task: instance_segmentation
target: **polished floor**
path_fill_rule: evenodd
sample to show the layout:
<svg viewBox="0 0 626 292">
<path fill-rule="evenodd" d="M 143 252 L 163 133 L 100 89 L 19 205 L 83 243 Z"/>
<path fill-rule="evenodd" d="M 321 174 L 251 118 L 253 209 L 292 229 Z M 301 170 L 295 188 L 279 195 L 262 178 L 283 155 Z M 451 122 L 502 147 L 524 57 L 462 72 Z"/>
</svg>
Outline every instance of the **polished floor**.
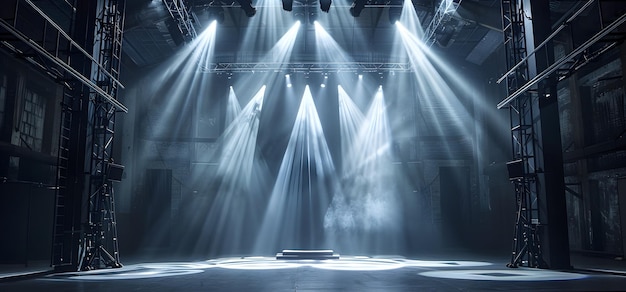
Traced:
<svg viewBox="0 0 626 292">
<path fill-rule="evenodd" d="M 522 268 L 510 269 L 505 267 L 506 259 L 470 256 L 408 258 L 397 256 L 356 257 L 344 256 L 337 260 L 279 260 L 269 257 L 249 257 L 227 258 L 199 261 L 147 261 L 125 264 L 123 268 L 52 274 L 31 272 L 21 276 L 0 273 L 0 291 L 533 291 L 626 291 L 626 262 L 613 259 L 597 259 L 586 257 L 572 257 L 575 269 L 564 271 Z"/>
</svg>

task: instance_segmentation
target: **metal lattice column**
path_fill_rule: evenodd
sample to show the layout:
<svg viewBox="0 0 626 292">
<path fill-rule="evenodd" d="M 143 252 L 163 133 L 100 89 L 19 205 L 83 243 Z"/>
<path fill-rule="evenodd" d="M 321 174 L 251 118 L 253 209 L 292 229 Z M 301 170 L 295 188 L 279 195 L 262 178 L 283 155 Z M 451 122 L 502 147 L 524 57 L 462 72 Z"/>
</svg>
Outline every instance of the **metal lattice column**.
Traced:
<svg viewBox="0 0 626 292">
<path fill-rule="evenodd" d="M 539 229 L 539 207 L 538 184 L 536 175 L 537 169 L 534 121 L 534 93 L 525 92 L 509 105 L 511 129 L 511 140 L 513 161 L 508 164 L 518 169 L 520 173 L 511 179 L 514 184 L 517 207 L 511 261 L 507 266 L 512 267 L 524 266 L 535 267 L 543 266 L 538 229 Z M 504 36 L 507 68 L 512 68 L 526 57 L 526 40 L 523 16 L 523 5 L 521 0 L 503 0 L 502 4 Z M 506 78 L 506 83 L 508 94 L 513 93 L 529 80 L 528 66 L 519 66 L 510 74 Z"/>
<path fill-rule="evenodd" d="M 185 4 L 185 0 L 161 0 L 166 7 L 171 16 L 176 22 L 178 28 L 186 41 L 190 41 L 197 37 L 197 33 L 193 24 L 193 20 L 192 15 L 188 10 Z"/>
<path fill-rule="evenodd" d="M 112 183 L 108 175 L 109 166 L 113 163 L 112 152 L 116 107 L 95 93 L 91 93 L 89 113 L 92 131 L 90 153 L 90 169 L 87 225 L 83 243 L 83 257 L 81 261 L 80 269 L 85 270 L 96 269 L 104 267 L 121 267 L 117 237 L 117 230 L 115 214 L 115 204 Z M 95 82 L 111 96 L 116 98 L 119 88 L 115 80 L 119 79 L 123 21 L 123 2 L 115 0 L 107 0 L 102 2 L 98 12 L 96 27 L 96 46 L 94 50 L 99 62 L 109 74 L 99 71 L 93 76 Z"/>
</svg>

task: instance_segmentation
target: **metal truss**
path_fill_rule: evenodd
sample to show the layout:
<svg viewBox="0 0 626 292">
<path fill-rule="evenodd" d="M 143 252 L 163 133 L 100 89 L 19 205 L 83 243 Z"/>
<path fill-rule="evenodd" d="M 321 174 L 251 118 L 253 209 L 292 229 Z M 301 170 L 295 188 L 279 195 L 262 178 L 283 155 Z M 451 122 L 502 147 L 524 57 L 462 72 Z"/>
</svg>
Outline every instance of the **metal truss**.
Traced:
<svg viewBox="0 0 626 292">
<path fill-rule="evenodd" d="M 109 169 L 114 162 L 112 156 L 112 148 L 114 137 L 114 130 L 116 109 L 97 95 L 92 94 L 89 106 L 89 122 L 91 126 L 91 142 L 87 149 L 90 161 L 89 166 L 89 189 L 87 221 L 82 246 L 82 258 L 79 266 L 81 270 L 90 270 L 108 267 L 116 268 L 122 266 L 120 262 L 115 213 L 115 206 L 112 182 L 109 176 Z M 119 86 L 112 80 L 119 77 L 121 62 L 124 17 L 123 10 L 123 1 L 113 0 L 104 0 L 99 8 L 96 21 L 96 45 L 94 49 L 94 54 L 108 74 L 98 73 L 93 76 L 93 81 L 101 85 L 106 92 L 113 97 L 117 97 Z"/>
<path fill-rule="evenodd" d="M 293 63 L 262 62 L 248 63 L 225 63 L 213 63 L 207 66 L 203 66 L 199 67 L 199 71 L 206 73 L 246 72 L 336 72 L 411 72 L 414 68 L 408 63 L 384 63 L 340 62 L 319 63 L 315 62 Z"/>
<path fill-rule="evenodd" d="M 506 81 L 508 96 L 497 105 L 497 109 L 508 108 L 510 114 L 513 161 L 509 162 L 509 175 L 511 176 L 511 169 L 517 169 L 515 177 L 510 178 L 514 184 L 517 206 L 516 220 L 511 261 L 509 267 L 527 266 L 532 267 L 548 266 L 543 258 L 541 240 L 538 234 L 543 234 L 541 230 L 548 227 L 540 218 L 548 218 L 548 210 L 538 208 L 546 203 L 540 200 L 549 200 L 547 193 L 539 197 L 539 192 L 549 192 L 542 183 L 547 179 L 543 169 L 548 167 L 541 143 L 548 133 L 543 133 L 541 139 L 537 135 L 535 127 L 539 127 L 538 121 L 544 122 L 539 107 L 539 98 L 548 98 L 543 91 L 545 86 L 540 83 L 550 78 L 557 82 L 569 77 L 592 60 L 617 46 L 625 37 L 624 32 L 619 32 L 619 28 L 626 22 L 626 13 L 623 13 L 606 26 L 602 26 L 598 32 L 566 55 L 546 66 L 544 70 L 531 77 L 528 68 L 537 65 L 530 61 L 533 55 L 542 51 L 564 29 L 568 27 L 579 15 L 583 15 L 588 8 L 595 4 L 601 8 L 600 0 L 589 0 L 579 3 L 575 12 L 559 21 L 560 25 L 539 44 L 535 45 L 532 51 L 526 47 L 526 37 L 523 0 L 502 0 L 504 42 L 508 70 L 497 82 Z"/>
<path fill-rule="evenodd" d="M 233 8 L 238 8 L 242 6 L 237 1 L 227 0 L 213 0 L 211 1 L 195 1 L 191 4 L 192 8 L 206 8 L 210 7 Z M 399 4 L 391 0 L 366 0 L 364 7 L 373 8 L 396 7 L 401 7 L 404 5 L 400 2 Z M 315 7 L 319 6 L 318 0 L 305 0 L 303 1 L 293 0 L 293 7 Z M 332 7 L 341 8 L 350 8 L 353 3 L 346 1 L 339 1 L 335 0 Z M 269 2 L 259 5 L 255 5 L 255 7 L 282 7 L 281 1 L 276 1 L 274 2 Z"/>
<path fill-rule="evenodd" d="M 99 55 L 94 56 L 93 30 L 94 24 L 84 22 L 89 16 L 84 7 L 68 1 L 59 4 L 75 14 L 68 18 L 76 27 L 63 29 L 31 0 L 8 0 L 3 3 L 3 9 L 0 13 L 0 48 L 7 50 L 17 57 L 26 61 L 63 86 L 64 91 L 61 107 L 58 151 L 57 155 L 55 207 L 51 260 L 51 265 L 57 270 L 74 270 L 87 267 L 95 267 L 100 256 L 88 258 L 84 257 L 87 242 L 103 250 L 110 231 L 115 229 L 113 212 L 97 212 L 105 220 L 92 220 L 100 206 L 109 205 L 108 210 L 113 210 L 112 196 L 106 195 L 101 199 L 100 193 L 111 194 L 110 183 L 99 182 L 95 173 L 102 173 L 103 164 L 90 164 L 96 166 L 86 170 L 85 151 L 100 152 L 99 148 L 105 148 L 109 154 L 112 140 L 108 135 L 104 140 L 96 133 L 95 126 L 90 130 L 85 130 L 90 125 L 109 125 L 98 118 L 104 115 L 87 115 L 87 104 L 97 102 L 109 115 L 117 111 L 128 112 L 127 108 L 116 99 L 117 89 L 124 87 L 119 80 L 119 57 L 121 53 L 121 34 L 123 23 L 119 22 L 120 14 L 111 15 L 111 11 L 119 9 L 118 1 L 104 0 L 101 12 L 97 34 L 107 36 L 99 40 Z M 110 255 L 114 260 L 108 262 L 108 266 L 119 264 L 116 248 L 106 248 L 113 251 Z M 91 192 L 85 195 L 87 188 L 82 188 L 86 177 L 95 185 L 88 188 Z M 91 210 L 85 210 L 84 204 L 87 199 L 98 198 L 99 202 L 89 202 Z M 85 212 L 89 212 L 89 223 L 83 222 Z M 85 144 L 98 143 L 93 149 Z M 114 37 L 108 32 L 116 30 Z M 105 50 L 103 45 L 112 48 Z M 112 22 L 111 17 L 119 19 Z M 97 254 L 90 251 L 91 256 Z M 88 43 L 87 47 L 80 46 Z"/>
<path fill-rule="evenodd" d="M 441 0 L 433 16 L 424 33 L 423 39 L 424 43 L 430 46 L 435 42 L 435 37 L 436 33 L 440 26 L 448 21 L 451 16 L 455 14 L 462 0 Z"/>
<path fill-rule="evenodd" d="M 161 0 L 166 7 L 171 16 L 176 22 L 177 26 L 183 37 L 187 42 L 197 37 L 197 33 L 193 24 L 194 22 L 192 15 L 190 11 L 187 7 L 184 0 Z"/>
<path fill-rule="evenodd" d="M 545 266 L 541 251 L 541 242 L 539 235 L 540 222 L 539 197 L 539 188 L 537 174 L 536 142 L 537 140 L 534 120 L 535 116 L 536 96 L 526 91 L 512 103 L 508 105 L 511 129 L 511 143 L 513 160 L 509 164 L 509 175 L 514 185 L 517 206 L 511 260 L 507 266 L 514 268 L 520 266 L 536 267 Z M 512 73 L 505 78 L 508 92 L 514 92 L 527 82 L 529 74 L 527 66 L 515 66 L 520 60 L 524 60 L 527 54 L 525 28 L 522 0 L 503 0 L 502 5 L 506 59 L 508 68 L 513 68 Z M 514 174 L 510 172 L 519 172 Z"/>
</svg>

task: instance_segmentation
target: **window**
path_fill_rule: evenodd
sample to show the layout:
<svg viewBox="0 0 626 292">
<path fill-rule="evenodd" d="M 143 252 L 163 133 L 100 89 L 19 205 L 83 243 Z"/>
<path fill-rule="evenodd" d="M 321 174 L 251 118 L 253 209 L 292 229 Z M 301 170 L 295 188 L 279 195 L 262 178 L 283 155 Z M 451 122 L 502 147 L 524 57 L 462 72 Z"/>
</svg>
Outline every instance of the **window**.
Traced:
<svg viewBox="0 0 626 292">
<path fill-rule="evenodd" d="M 42 151 L 43 129 L 44 124 L 45 102 L 43 97 L 27 89 L 24 100 L 24 106 L 20 126 L 20 135 L 21 145 L 35 151 Z"/>
</svg>

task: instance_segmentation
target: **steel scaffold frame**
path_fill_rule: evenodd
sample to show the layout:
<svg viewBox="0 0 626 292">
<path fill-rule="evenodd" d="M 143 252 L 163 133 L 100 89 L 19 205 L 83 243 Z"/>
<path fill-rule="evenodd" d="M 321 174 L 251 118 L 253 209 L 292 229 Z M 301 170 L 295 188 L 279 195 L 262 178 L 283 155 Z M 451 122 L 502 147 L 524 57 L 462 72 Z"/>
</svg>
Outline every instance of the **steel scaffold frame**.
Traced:
<svg viewBox="0 0 626 292">
<path fill-rule="evenodd" d="M 55 205 L 51 259 L 51 265 L 57 270 L 71 270 L 97 268 L 96 261 L 100 262 L 105 251 L 113 260 L 104 264 L 108 266 L 120 266 L 115 230 L 114 204 L 110 182 L 106 177 L 106 170 L 110 161 L 115 111 L 128 112 L 127 108 L 117 100 L 117 90 L 124 87 L 119 80 L 119 73 L 123 20 L 123 11 L 117 11 L 123 0 L 101 0 L 100 14 L 93 18 L 91 12 L 95 12 L 96 2 L 66 2 L 59 9 L 68 9 L 70 27 L 62 27 L 30 0 L 10 0 L 3 4 L 5 10 L 0 13 L 0 30 L 3 36 L 0 40 L 0 47 L 29 63 L 63 86 L 64 90 L 61 107 L 57 160 Z M 105 247 L 107 239 L 113 239 L 114 246 L 90 253 L 95 256 L 87 257 L 87 242 L 94 246 Z M 29 24 L 37 20 L 43 26 L 32 28 Z M 94 35 L 98 36 L 99 47 L 94 46 Z M 24 14 L 39 19 L 26 20 Z M 89 202 L 89 210 L 85 210 L 84 202 Z M 96 19 L 98 23 L 97 30 L 93 30 Z M 105 129 L 102 135 L 99 129 Z M 89 185 L 85 187 L 86 180 Z"/>
<path fill-rule="evenodd" d="M 424 43 L 430 46 L 435 43 L 435 35 L 441 24 L 445 19 L 453 16 L 456 12 L 462 1 L 463 0 L 441 0 L 434 13 L 433 17 L 428 25 L 425 30 L 423 38 Z"/>
<path fill-rule="evenodd" d="M 516 267 L 520 266 L 537 267 L 543 266 L 544 262 L 541 252 L 541 242 L 538 231 L 540 227 L 539 216 L 539 189 L 537 177 L 536 142 L 536 134 L 534 120 L 536 94 L 526 91 L 508 105 L 509 111 L 511 131 L 511 142 L 513 161 L 508 163 L 512 166 L 517 166 L 522 173 L 511 178 L 514 185 L 516 200 L 516 213 L 511 260 L 507 267 Z M 502 7 L 504 41 L 506 56 L 507 69 L 514 69 L 506 77 L 506 86 L 508 94 L 514 92 L 528 82 L 529 75 L 528 66 L 514 66 L 519 62 L 525 59 L 527 54 L 522 0 L 502 0 Z"/>
<path fill-rule="evenodd" d="M 566 55 L 545 65 L 545 69 L 530 76 L 528 67 L 537 65 L 530 61 L 532 56 L 545 50 L 557 35 L 587 9 L 597 3 L 600 10 L 600 20 L 604 21 L 600 0 L 590 0 L 578 3 L 559 23 L 556 29 L 531 50 L 526 47 L 526 37 L 523 0 L 502 0 L 502 8 L 504 41 L 507 65 L 507 71 L 497 82 L 506 81 L 507 97 L 497 104 L 497 109 L 508 108 L 510 114 L 513 161 L 509 162 L 509 166 L 518 165 L 521 175 L 510 177 L 515 186 L 517 208 L 512 257 L 508 267 L 516 267 L 522 265 L 533 267 L 548 267 L 542 254 L 544 250 L 550 254 L 550 264 L 567 266 L 570 261 L 558 256 L 558 251 L 551 247 L 542 246 L 538 231 L 548 230 L 547 236 L 558 236 L 558 230 L 549 230 L 546 222 L 540 222 L 549 217 L 558 225 L 563 217 L 547 216 L 556 211 L 557 216 L 563 212 L 553 197 L 551 202 L 556 206 L 554 210 L 548 208 L 540 213 L 538 206 L 544 206 L 551 198 L 546 195 L 538 196 L 547 186 L 542 185 L 546 179 L 543 168 L 548 166 L 542 153 L 543 149 L 535 128 L 540 120 L 542 124 L 546 116 L 541 116 L 540 99 L 557 98 L 550 96 L 550 92 L 543 92 L 547 85 L 540 82 L 554 78 L 553 82 L 558 82 L 567 78 L 596 58 L 616 47 L 618 43 L 624 40 L 626 34 L 619 29 L 626 20 L 626 13 L 617 16 L 600 27 L 598 32 L 582 43 Z M 543 139 L 551 133 L 542 133 Z M 552 181 L 553 192 L 557 182 Z M 551 165 L 553 173 L 555 167 L 563 166 Z"/>
<path fill-rule="evenodd" d="M 184 0 L 161 0 L 166 7 L 170 15 L 175 22 L 185 41 L 190 41 L 198 36 L 195 28 L 193 24 L 195 22 L 192 14 L 187 7 Z"/>
<path fill-rule="evenodd" d="M 120 262 L 115 213 L 115 206 L 112 182 L 109 176 L 109 168 L 114 162 L 112 156 L 112 149 L 114 134 L 116 107 L 102 98 L 93 91 L 89 99 L 89 121 L 91 125 L 91 144 L 87 148 L 90 158 L 89 175 L 89 189 L 87 223 L 82 248 L 83 253 L 80 266 L 80 270 L 88 270 L 109 267 L 117 268 L 122 266 Z M 100 64 L 105 68 L 104 72 L 100 70 L 93 72 L 93 81 L 101 86 L 110 96 L 117 98 L 119 87 L 113 80 L 119 78 L 121 62 L 124 16 L 123 9 L 124 1 L 112 0 L 103 0 L 98 10 L 98 14 L 96 18 L 96 38 L 94 50 Z"/>
</svg>

